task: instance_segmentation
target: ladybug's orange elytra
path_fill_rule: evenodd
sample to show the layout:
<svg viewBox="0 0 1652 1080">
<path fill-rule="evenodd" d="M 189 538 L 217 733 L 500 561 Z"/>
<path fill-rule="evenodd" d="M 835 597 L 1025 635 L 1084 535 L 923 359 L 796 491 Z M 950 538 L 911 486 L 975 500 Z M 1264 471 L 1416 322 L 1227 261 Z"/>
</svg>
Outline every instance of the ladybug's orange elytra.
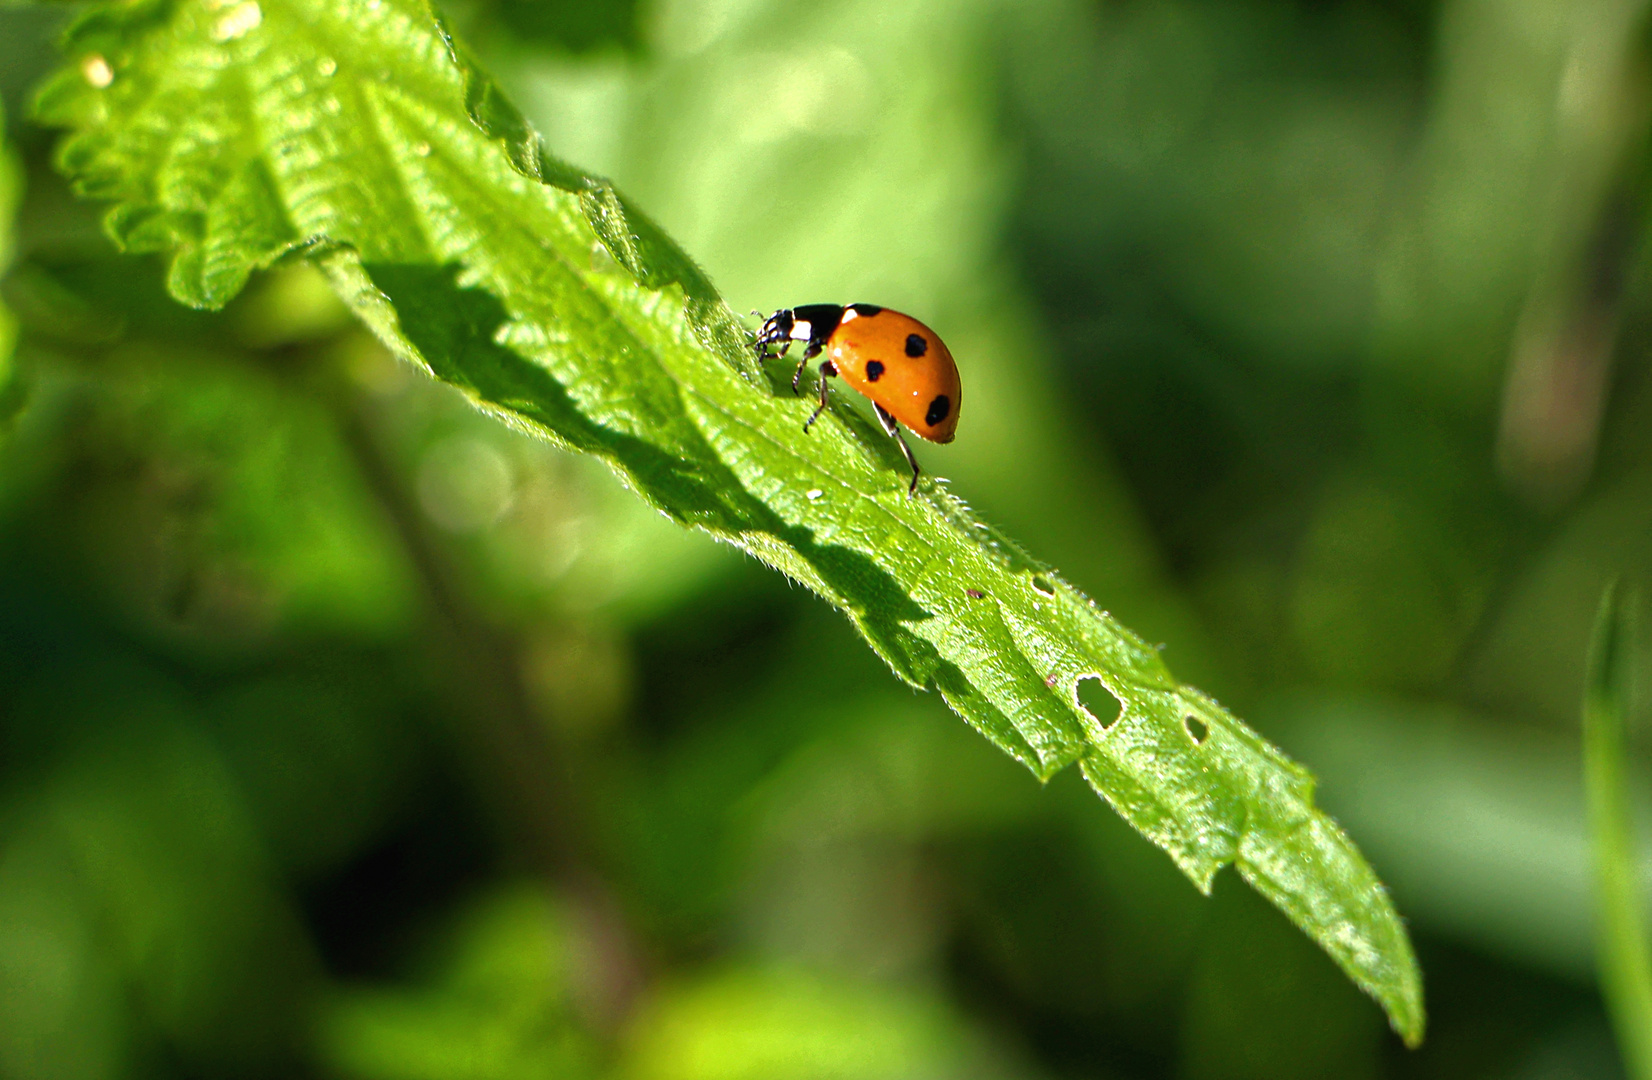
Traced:
<svg viewBox="0 0 1652 1080">
<path fill-rule="evenodd" d="M 914 472 L 908 493 L 915 491 L 920 471 L 916 460 L 898 429 L 903 424 L 924 439 L 942 444 L 953 440 L 962 401 L 959 373 L 949 350 L 934 331 L 910 316 L 872 304 L 813 304 L 777 311 L 765 321 L 753 345 L 760 358 L 769 358 L 768 346 L 777 344 L 782 357 L 795 340 L 806 344 L 792 381 L 794 393 L 807 362 L 822 353 L 819 405 L 804 426 L 806 432 L 826 406 L 829 377 L 840 375 L 849 386 L 872 401 L 885 430 L 896 438 Z"/>
</svg>

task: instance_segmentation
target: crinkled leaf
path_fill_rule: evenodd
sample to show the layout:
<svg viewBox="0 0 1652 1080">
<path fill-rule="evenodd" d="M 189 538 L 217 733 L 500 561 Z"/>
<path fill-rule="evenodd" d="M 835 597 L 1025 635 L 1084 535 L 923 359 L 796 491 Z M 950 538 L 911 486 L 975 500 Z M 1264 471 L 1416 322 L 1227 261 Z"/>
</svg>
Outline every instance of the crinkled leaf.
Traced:
<svg viewBox="0 0 1652 1080">
<path fill-rule="evenodd" d="M 808 408 L 756 369 L 745 331 L 695 264 L 609 183 L 551 158 L 529 126 L 420 0 L 137 0 L 92 8 L 68 35 L 69 65 L 44 87 L 37 107 L 45 120 L 70 128 L 59 161 L 82 194 L 112 201 L 107 229 L 128 250 L 169 252 L 173 295 L 196 306 L 223 305 L 254 271 L 296 251 L 319 262 L 354 309 L 393 347 L 507 422 L 605 459 L 640 496 L 671 517 L 735 545 L 813 589 L 844 611 L 901 679 L 938 690 L 969 723 L 1044 779 L 1077 761 L 1092 785 L 1204 890 L 1227 862 L 1281 908 L 1387 1009 L 1393 1026 L 1413 1044 L 1423 1032 L 1420 979 L 1407 936 L 1382 886 L 1347 837 L 1313 803 L 1312 777 L 1207 697 L 1174 681 L 1155 650 L 981 522 L 943 487 L 927 480 L 913 499 L 895 447 L 850 408 L 804 434 Z M 1096 676 L 1123 704 L 1108 724 L 1079 706 L 1077 682 Z"/>
</svg>

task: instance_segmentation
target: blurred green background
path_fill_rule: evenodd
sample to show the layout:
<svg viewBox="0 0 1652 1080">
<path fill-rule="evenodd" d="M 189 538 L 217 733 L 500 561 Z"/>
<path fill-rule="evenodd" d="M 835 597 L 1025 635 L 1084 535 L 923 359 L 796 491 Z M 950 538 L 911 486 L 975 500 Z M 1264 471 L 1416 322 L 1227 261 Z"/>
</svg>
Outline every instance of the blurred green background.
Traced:
<svg viewBox="0 0 1652 1080">
<path fill-rule="evenodd" d="M 0 888 L 0 1076 L 885 1080 L 965 1078 L 1614 1078 L 1620 1069 L 1595 988 L 1576 726 L 1588 621 L 1610 575 L 1646 580 L 1652 556 L 1652 415 L 1644 254 L 1651 80 L 1642 2 L 1530 0 L 457 0 L 442 6 L 563 157 L 610 175 L 700 260 L 737 310 L 863 299 L 913 312 L 947 336 L 969 388 L 957 443 L 919 449 L 928 468 L 1167 653 L 1168 661 L 1321 775 L 1321 801 L 1355 835 L 1409 918 L 1428 982 L 1431 1037 L 1410 1054 L 1328 960 L 1230 874 L 1207 902 L 1068 772 L 1043 788 L 928 696 L 902 687 L 827 606 L 731 550 L 661 521 L 599 468 L 510 432 L 392 360 L 301 267 L 264 276 L 222 314 L 191 313 L 166 298 L 158 263 L 118 256 L 49 166 L 53 136 L 27 121 L 29 89 L 51 66 L 64 7 L 0 9 L 0 82 L 9 139 L 0 171 L 0 358 Z"/>
</svg>

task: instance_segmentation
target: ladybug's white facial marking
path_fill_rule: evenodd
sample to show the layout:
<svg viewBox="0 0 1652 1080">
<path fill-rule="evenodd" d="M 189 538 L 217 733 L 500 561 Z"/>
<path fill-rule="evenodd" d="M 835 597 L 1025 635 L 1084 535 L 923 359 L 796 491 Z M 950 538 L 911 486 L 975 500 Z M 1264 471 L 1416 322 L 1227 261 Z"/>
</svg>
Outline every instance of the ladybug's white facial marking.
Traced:
<svg viewBox="0 0 1652 1080">
<path fill-rule="evenodd" d="M 805 342 L 809 341 L 812 335 L 812 326 L 810 322 L 803 320 L 795 320 L 790 333 L 790 339 Z"/>
</svg>

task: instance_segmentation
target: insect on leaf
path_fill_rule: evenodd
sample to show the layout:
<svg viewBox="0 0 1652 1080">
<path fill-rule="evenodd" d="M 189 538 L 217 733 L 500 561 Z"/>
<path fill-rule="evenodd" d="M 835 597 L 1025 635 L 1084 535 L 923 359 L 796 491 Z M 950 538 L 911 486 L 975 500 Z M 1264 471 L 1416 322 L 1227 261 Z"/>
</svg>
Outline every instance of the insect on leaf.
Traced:
<svg viewBox="0 0 1652 1080">
<path fill-rule="evenodd" d="M 395 350 L 506 422 L 606 461 L 639 496 L 674 519 L 742 548 L 840 607 L 900 679 L 938 692 L 968 723 L 1043 779 L 1076 762 L 1095 789 L 1203 889 L 1230 862 L 1386 1008 L 1393 1026 L 1412 1044 L 1423 1034 L 1420 978 L 1406 933 L 1382 885 L 1346 835 L 1314 805 L 1312 776 L 1204 695 L 1174 681 L 1155 650 L 979 520 L 943 487 L 928 480 L 908 499 L 907 477 L 857 413 L 833 413 L 808 436 L 800 430 L 810 403 L 775 393 L 748 349 L 750 337 L 694 262 L 609 183 L 552 158 L 528 124 L 421 0 L 138 0 L 92 8 L 67 35 L 68 64 L 40 93 L 39 115 L 69 130 L 58 160 L 81 194 L 111 202 L 106 228 L 126 250 L 166 252 L 173 295 L 193 306 L 221 306 L 259 269 L 291 255 L 315 260 L 352 308 Z M 1078 681 L 1097 678 L 1122 705 L 1107 724 L 1078 704 Z"/>
</svg>

